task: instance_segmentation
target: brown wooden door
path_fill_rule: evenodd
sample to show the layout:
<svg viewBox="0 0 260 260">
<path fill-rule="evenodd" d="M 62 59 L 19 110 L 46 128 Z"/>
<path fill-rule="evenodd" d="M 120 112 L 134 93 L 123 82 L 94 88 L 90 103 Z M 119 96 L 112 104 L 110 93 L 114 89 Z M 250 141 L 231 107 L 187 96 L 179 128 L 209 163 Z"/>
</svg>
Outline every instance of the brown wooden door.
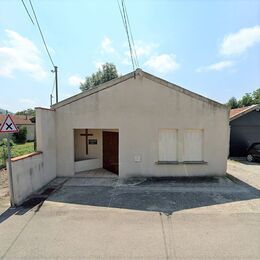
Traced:
<svg viewBox="0 0 260 260">
<path fill-rule="evenodd" d="M 103 134 L 103 168 L 114 173 L 118 174 L 118 157 L 119 143 L 119 139 L 118 132 L 112 132 L 104 131 Z"/>
</svg>

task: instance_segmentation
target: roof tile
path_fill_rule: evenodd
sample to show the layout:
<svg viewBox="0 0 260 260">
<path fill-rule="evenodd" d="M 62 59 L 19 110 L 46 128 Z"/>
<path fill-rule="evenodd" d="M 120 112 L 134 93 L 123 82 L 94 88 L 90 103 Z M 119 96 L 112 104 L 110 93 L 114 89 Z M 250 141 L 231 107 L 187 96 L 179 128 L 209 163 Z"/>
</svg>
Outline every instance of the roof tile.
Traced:
<svg viewBox="0 0 260 260">
<path fill-rule="evenodd" d="M 13 119 L 15 124 L 18 125 L 33 125 L 35 124 L 30 121 L 31 117 L 32 118 L 31 116 L 19 115 L 11 115 L 12 120 Z M 6 116 L 7 115 L 0 114 L 0 126 L 4 120 Z"/>
</svg>

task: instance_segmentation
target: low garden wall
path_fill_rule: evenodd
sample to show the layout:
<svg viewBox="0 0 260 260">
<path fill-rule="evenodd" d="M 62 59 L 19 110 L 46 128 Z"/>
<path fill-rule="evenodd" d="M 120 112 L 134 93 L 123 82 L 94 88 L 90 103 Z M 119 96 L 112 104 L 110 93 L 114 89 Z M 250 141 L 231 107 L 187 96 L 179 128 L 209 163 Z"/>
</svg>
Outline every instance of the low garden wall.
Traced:
<svg viewBox="0 0 260 260">
<path fill-rule="evenodd" d="M 18 206 L 29 196 L 41 188 L 53 179 L 53 176 L 48 174 L 44 169 L 44 165 L 43 154 L 42 152 L 33 152 L 35 153 L 28 154 L 20 157 L 12 158 L 12 168 L 13 188 L 14 196 L 13 200 L 15 205 Z"/>
</svg>

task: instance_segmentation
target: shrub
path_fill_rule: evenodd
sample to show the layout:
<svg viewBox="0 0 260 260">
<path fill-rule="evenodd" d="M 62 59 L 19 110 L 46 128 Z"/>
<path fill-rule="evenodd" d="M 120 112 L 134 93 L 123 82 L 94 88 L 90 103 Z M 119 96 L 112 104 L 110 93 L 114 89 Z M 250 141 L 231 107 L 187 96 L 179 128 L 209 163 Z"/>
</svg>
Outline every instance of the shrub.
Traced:
<svg viewBox="0 0 260 260">
<path fill-rule="evenodd" d="M 15 143 L 22 144 L 24 144 L 26 142 L 27 136 L 27 128 L 25 127 L 21 127 L 20 129 L 19 127 L 19 132 L 13 134 L 13 138 Z"/>
<path fill-rule="evenodd" d="M 2 163 L 2 166 L 6 166 L 6 162 L 8 158 L 7 142 L 7 138 L 5 138 L 1 141 L 0 142 L 0 158 L 2 162 L 1 164 L 0 162 L 0 167 Z M 12 148 L 14 145 L 13 141 L 11 139 L 10 141 L 10 147 Z"/>
</svg>

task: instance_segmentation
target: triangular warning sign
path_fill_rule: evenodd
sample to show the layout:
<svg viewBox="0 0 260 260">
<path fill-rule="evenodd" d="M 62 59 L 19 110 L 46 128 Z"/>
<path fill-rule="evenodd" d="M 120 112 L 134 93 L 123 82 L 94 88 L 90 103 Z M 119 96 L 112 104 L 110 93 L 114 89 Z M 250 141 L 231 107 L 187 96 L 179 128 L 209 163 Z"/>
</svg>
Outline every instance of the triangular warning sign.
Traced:
<svg viewBox="0 0 260 260">
<path fill-rule="evenodd" d="M 19 131 L 19 130 L 9 114 L 7 116 L 1 125 L 0 130 L 0 132 L 10 133 L 14 133 Z"/>
</svg>

